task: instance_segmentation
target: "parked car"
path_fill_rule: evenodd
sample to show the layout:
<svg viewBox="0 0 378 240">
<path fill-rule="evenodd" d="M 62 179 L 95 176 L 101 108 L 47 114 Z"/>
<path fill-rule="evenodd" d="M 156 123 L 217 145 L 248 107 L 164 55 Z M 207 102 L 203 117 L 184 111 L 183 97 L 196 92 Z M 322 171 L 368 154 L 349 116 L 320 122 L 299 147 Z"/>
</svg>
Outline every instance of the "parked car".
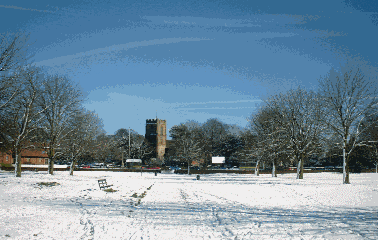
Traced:
<svg viewBox="0 0 378 240">
<path fill-rule="evenodd" d="M 91 168 L 101 168 L 105 167 L 104 163 L 93 163 L 89 165 Z"/>
<path fill-rule="evenodd" d="M 333 170 L 336 168 L 333 166 L 325 166 L 324 169 L 327 170 Z"/>
<path fill-rule="evenodd" d="M 232 170 L 241 170 L 236 166 L 234 166 L 232 167 L 227 169 Z"/>
<path fill-rule="evenodd" d="M 211 169 L 210 170 L 220 169 L 220 166 L 212 166 L 207 169 Z"/>
<path fill-rule="evenodd" d="M 168 168 L 171 170 L 181 170 L 181 168 L 176 166 L 172 166 Z"/>
<path fill-rule="evenodd" d="M 158 167 L 149 167 L 146 169 L 153 170 L 160 170 L 162 168 Z"/>
</svg>

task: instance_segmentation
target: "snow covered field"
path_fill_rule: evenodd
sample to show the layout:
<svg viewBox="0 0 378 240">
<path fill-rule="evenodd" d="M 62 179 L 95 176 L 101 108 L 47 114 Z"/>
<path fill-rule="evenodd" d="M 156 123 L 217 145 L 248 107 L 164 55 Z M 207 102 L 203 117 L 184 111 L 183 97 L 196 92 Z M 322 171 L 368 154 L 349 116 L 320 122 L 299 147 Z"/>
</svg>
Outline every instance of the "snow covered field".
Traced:
<svg viewBox="0 0 378 240">
<path fill-rule="evenodd" d="M 44 172 L 22 172 L 22 178 L 13 178 L 13 172 L 0 171 L 0 239 L 192 239 L 378 239 L 378 173 L 351 174 L 351 185 L 342 185 L 342 175 L 338 173 L 313 173 L 305 174 L 305 180 L 295 180 L 295 174 L 280 175 L 276 178 L 266 175 L 255 176 L 251 175 L 224 174 L 202 175 L 200 180 L 196 181 L 196 175 L 159 174 L 142 173 L 110 172 L 75 172 L 73 177 L 66 172 L 57 172 L 52 176 Z M 99 190 L 97 179 L 106 178 L 116 192 L 106 192 Z M 60 185 L 50 186 L 40 185 L 41 182 L 56 182 Z"/>
</svg>

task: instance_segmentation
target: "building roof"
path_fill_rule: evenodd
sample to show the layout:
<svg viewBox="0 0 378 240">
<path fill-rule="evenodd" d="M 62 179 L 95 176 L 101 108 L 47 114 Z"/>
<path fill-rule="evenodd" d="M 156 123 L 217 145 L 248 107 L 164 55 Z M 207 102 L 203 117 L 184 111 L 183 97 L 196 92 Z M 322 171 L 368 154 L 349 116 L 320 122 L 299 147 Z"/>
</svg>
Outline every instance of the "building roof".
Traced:
<svg viewBox="0 0 378 240">
<path fill-rule="evenodd" d="M 23 149 L 21 152 L 21 157 L 32 157 L 47 158 L 48 156 L 46 151 L 44 150 L 27 149 Z"/>
</svg>

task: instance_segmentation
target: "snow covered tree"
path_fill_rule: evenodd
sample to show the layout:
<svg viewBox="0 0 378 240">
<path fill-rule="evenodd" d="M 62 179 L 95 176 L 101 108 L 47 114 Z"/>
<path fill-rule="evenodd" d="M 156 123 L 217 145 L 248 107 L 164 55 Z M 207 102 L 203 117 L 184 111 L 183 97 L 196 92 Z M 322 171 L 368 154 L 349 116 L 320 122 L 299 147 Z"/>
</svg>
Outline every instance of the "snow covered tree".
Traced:
<svg viewBox="0 0 378 240">
<path fill-rule="evenodd" d="M 257 136 L 256 153 L 258 160 L 258 165 L 261 158 L 266 158 L 266 162 L 272 164 L 272 176 L 277 177 L 276 170 L 279 158 L 284 154 L 287 153 L 287 148 L 289 143 L 288 140 L 285 127 L 287 122 L 284 116 L 280 114 L 278 110 L 266 106 L 261 108 L 258 113 L 253 116 L 251 120 L 251 124 L 253 131 Z"/>
<path fill-rule="evenodd" d="M 251 130 L 249 129 L 248 129 L 241 132 L 240 135 L 241 146 L 237 149 L 236 154 L 239 164 L 250 164 L 256 161 L 259 165 L 260 163 L 260 158 L 258 158 L 256 153 L 257 135 L 253 134 Z M 257 167 L 257 171 L 258 173 L 258 169 Z M 256 172 L 256 167 L 255 170 Z"/>
<path fill-rule="evenodd" d="M 45 148 L 47 149 L 48 159 L 48 173 L 53 175 L 54 161 L 57 156 L 61 155 L 62 151 L 57 151 L 57 149 L 67 134 L 74 130 L 70 128 L 70 121 L 81 110 L 80 105 L 82 101 L 82 93 L 74 84 L 65 77 L 53 76 L 47 76 L 44 81 L 43 86 L 43 92 L 37 103 L 40 109 L 46 109 L 42 111 L 43 119 L 43 124 L 41 124 L 41 129 L 45 132 L 46 138 L 44 142 Z"/>
<path fill-rule="evenodd" d="M 285 131 L 285 136 L 289 144 L 287 147 L 287 154 L 291 155 L 296 161 L 298 163 L 297 170 L 297 179 L 303 179 L 303 171 L 304 161 L 314 154 L 319 152 L 321 148 L 319 139 L 324 127 L 320 122 L 323 117 L 323 113 L 321 108 L 319 99 L 316 93 L 299 88 L 295 90 L 291 90 L 283 94 L 278 94 L 273 96 L 267 100 L 267 106 L 278 114 L 282 116 L 279 120 L 279 124 Z M 285 119 L 284 125 L 282 123 L 281 119 Z"/>
<path fill-rule="evenodd" d="M 33 142 L 33 136 L 39 127 L 42 113 L 47 109 L 45 108 L 37 108 L 36 103 L 41 95 L 42 84 L 40 72 L 37 68 L 26 68 L 21 70 L 19 76 L 22 82 L 20 93 L 15 98 L 7 107 L 1 110 L 3 116 L 5 115 L 8 120 L 4 129 L 2 127 L 2 134 L 7 141 L 11 144 L 13 152 L 15 155 L 15 177 L 21 177 L 21 151 L 22 147 L 28 147 L 25 145 Z"/>
<path fill-rule="evenodd" d="M 71 160 L 70 175 L 73 175 L 74 168 L 82 156 L 88 153 L 94 149 L 96 137 L 100 134 L 104 133 L 102 120 L 93 112 L 82 109 L 82 110 L 72 117 L 69 123 L 68 133 L 64 135 L 59 146 L 61 154 L 65 156 Z"/>
<path fill-rule="evenodd" d="M 254 146 L 254 155 L 256 159 L 255 171 L 255 175 L 259 177 L 261 164 L 263 164 L 268 161 L 265 160 L 269 157 L 266 151 L 265 146 L 264 136 L 263 135 L 259 135 L 256 140 L 256 142 Z"/>
<path fill-rule="evenodd" d="M 361 128 L 361 124 L 366 117 L 377 112 L 377 106 L 378 100 L 376 92 L 376 77 L 373 77 L 369 80 L 359 68 L 341 68 L 340 72 L 332 69 L 327 76 L 319 80 L 320 86 L 320 91 L 326 114 L 323 121 L 332 132 L 341 141 L 336 144 L 343 150 L 343 184 L 350 184 L 349 175 L 349 169 L 348 164 L 350 154 L 358 144 L 360 139 L 360 135 L 368 128 Z"/>
</svg>

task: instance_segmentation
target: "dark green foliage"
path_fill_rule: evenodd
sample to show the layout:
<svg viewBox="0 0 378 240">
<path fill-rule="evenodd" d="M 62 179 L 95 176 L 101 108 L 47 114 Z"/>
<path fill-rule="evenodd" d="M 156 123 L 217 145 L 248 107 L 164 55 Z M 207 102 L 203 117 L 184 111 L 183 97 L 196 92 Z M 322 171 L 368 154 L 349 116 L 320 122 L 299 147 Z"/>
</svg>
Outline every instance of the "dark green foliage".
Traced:
<svg viewBox="0 0 378 240">
<path fill-rule="evenodd" d="M 108 192 L 116 192 L 119 190 L 115 190 L 111 188 L 106 188 L 108 189 L 104 189 L 103 191 Z"/>
</svg>

